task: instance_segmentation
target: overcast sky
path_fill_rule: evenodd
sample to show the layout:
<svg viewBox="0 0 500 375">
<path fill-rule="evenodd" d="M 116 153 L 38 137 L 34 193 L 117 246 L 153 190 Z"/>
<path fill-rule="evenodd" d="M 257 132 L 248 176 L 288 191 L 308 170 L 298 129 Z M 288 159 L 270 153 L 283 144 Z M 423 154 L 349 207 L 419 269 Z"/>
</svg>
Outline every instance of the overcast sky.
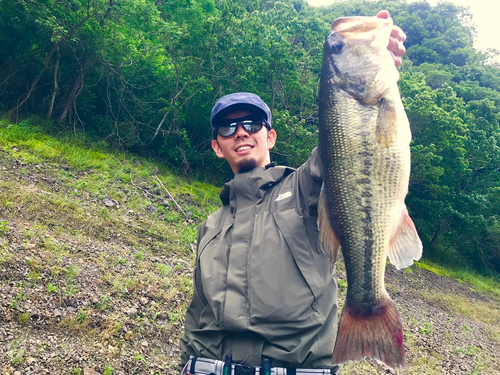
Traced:
<svg viewBox="0 0 500 375">
<path fill-rule="evenodd" d="M 496 0 L 448 0 L 457 5 L 470 7 L 470 10 L 477 28 L 477 39 L 474 46 L 477 49 L 495 48 L 500 50 L 500 34 L 499 29 L 500 1 Z M 338 1 L 339 0 L 305 0 L 311 5 L 315 6 L 328 5 Z M 438 0 L 426 0 L 433 6 L 437 4 Z"/>
</svg>

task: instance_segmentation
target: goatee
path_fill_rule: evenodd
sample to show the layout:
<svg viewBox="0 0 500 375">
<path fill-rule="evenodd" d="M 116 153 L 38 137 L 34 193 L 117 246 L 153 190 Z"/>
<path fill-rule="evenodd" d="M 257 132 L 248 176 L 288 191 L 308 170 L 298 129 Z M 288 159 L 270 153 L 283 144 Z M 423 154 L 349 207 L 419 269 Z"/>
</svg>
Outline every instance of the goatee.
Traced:
<svg viewBox="0 0 500 375">
<path fill-rule="evenodd" d="M 237 164 L 238 172 L 239 173 L 243 173 L 249 171 L 253 169 L 257 166 L 257 163 L 255 159 L 251 158 L 247 159 L 245 159 L 241 161 Z"/>
</svg>

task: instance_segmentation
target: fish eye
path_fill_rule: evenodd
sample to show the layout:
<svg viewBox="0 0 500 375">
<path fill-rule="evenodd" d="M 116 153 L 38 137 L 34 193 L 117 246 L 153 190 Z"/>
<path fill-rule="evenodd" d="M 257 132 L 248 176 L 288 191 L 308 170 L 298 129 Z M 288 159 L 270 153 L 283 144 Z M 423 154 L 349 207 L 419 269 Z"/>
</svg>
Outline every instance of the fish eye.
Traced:
<svg viewBox="0 0 500 375">
<path fill-rule="evenodd" d="M 334 41 L 331 45 L 331 47 L 332 53 L 337 54 L 339 54 L 342 50 L 344 46 L 341 42 L 337 41 Z"/>
</svg>

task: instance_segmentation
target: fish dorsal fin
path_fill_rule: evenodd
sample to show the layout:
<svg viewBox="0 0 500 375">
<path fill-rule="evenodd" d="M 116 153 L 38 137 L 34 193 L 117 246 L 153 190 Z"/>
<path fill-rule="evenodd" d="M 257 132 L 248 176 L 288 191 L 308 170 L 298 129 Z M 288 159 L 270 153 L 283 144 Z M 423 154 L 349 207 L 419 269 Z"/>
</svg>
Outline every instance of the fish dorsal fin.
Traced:
<svg viewBox="0 0 500 375">
<path fill-rule="evenodd" d="M 333 230 L 329 218 L 328 214 L 327 209 L 326 199 L 324 186 L 323 186 L 320 194 L 318 206 L 318 224 L 320 235 L 320 242 L 323 250 L 329 257 L 332 262 L 335 263 L 337 258 L 338 253 L 340 246 L 340 241 L 338 237 Z"/>
<path fill-rule="evenodd" d="M 389 260 L 398 270 L 412 265 L 414 260 L 419 260 L 422 255 L 422 244 L 417 232 L 414 224 L 405 208 L 402 213 L 399 225 L 394 235 L 391 239 L 389 247 Z"/>
</svg>

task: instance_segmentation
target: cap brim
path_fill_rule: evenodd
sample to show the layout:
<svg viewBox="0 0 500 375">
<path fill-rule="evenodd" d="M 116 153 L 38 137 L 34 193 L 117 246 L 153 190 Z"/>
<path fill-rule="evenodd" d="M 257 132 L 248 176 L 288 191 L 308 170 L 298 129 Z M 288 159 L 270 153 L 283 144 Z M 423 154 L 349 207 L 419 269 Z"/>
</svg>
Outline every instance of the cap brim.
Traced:
<svg viewBox="0 0 500 375">
<path fill-rule="evenodd" d="M 260 108 L 254 105 L 246 103 L 238 103 L 229 106 L 225 108 L 218 112 L 216 116 L 212 120 L 213 125 L 216 126 L 219 121 L 229 114 L 233 112 L 240 111 L 246 111 L 261 114 L 265 120 L 269 121 L 268 117 L 266 112 Z"/>
</svg>

